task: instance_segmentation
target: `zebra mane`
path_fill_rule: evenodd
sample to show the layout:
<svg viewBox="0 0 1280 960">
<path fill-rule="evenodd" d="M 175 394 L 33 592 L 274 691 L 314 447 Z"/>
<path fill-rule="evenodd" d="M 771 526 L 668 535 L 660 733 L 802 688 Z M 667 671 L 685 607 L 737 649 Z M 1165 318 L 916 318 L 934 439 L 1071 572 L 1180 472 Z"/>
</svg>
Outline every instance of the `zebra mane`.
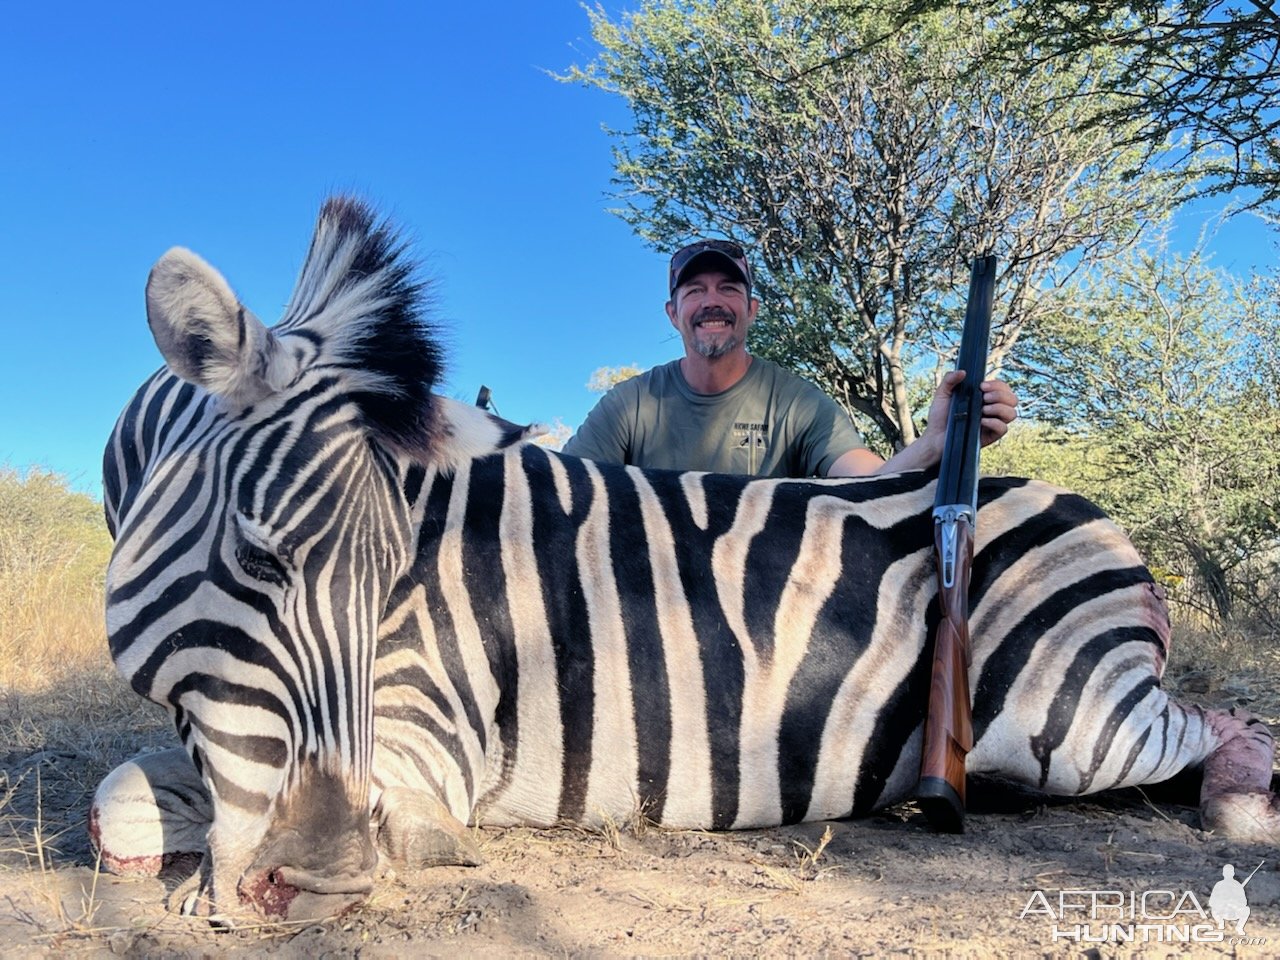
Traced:
<svg viewBox="0 0 1280 960">
<path fill-rule="evenodd" d="M 304 351 L 312 354 L 308 366 L 341 368 L 370 428 L 406 451 L 422 453 L 432 449 L 439 427 L 430 391 L 442 374 L 443 352 L 437 333 L 424 316 L 429 300 L 426 285 L 415 278 L 417 264 L 407 255 L 406 244 L 385 220 L 380 221 L 365 203 L 349 197 L 333 197 L 323 203 L 310 246 L 286 312 L 272 332 L 286 342 L 306 344 Z"/>
</svg>

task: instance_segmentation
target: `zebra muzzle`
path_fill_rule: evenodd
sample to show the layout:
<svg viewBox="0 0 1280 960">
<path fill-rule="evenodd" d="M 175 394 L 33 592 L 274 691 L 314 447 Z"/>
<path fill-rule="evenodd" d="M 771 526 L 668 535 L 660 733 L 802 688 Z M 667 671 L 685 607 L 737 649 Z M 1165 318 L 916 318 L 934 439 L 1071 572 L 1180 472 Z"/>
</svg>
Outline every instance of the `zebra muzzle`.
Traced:
<svg viewBox="0 0 1280 960">
<path fill-rule="evenodd" d="M 337 916 L 359 903 L 371 892 L 374 882 L 373 873 L 322 875 L 298 868 L 283 866 L 245 876 L 238 885 L 239 898 L 264 916 L 292 921 L 318 920 Z"/>
</svg>

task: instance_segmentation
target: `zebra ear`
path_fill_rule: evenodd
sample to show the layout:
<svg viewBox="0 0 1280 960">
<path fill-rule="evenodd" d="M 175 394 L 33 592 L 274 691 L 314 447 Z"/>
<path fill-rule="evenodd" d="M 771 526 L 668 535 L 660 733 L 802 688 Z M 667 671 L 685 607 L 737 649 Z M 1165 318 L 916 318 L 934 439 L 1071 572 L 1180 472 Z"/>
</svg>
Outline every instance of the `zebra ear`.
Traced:
<svg viewBox="0 0 1280 960">
<path fill-rule="evenodd" d="M 241 304 L 219 272 L 189 250 L 175 247 L 162 256 L 151 270 L 146 289 L 147 318 L 152 334 L 172 373 L 240 407 L 259 401 L 294 378 L 296 365 L 267 328 Z"/>
<path fill-rule="evenodd" d="M 453 470 L 472 460 L 532 439 L 547 432 L 547 428 L 540 424 L 518 425 L 473 406 L 433 394 L 431 398 L 434 415 L 435 434 L 429 447 L 410 452 L 422 463 L 430 462 L 445 470 Z"/>
</svg>

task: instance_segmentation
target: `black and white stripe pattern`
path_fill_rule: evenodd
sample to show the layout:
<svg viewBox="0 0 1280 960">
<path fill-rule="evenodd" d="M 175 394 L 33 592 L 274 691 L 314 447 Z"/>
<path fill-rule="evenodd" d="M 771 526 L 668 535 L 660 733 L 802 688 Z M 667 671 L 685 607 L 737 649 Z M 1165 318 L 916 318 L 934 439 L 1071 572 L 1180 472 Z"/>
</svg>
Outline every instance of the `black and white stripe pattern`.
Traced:
<svg viewBox="0 0 1280 960">
<path fill-rule="evenodd" d="M 147 285 L 148 319 L 169 365 L 148 380 L 123 413 L 104 455 L 106 514 L 117 541 L 108 575 L 107 620 L 112 656 L 136 691 L 169 708 L 183 743 L 212 795 L 224 885 L 233 884 L 271 828 L 283 829 L 282 819 L 322 816 L 292 799 L 303 794 L 346 798 L 346 807 L 366 810 L 371 773 L 373 653 L 388 593 L 408 565 L 413 535 L 403 484 L 407 455 L 426 457 L 439 442 L 439 419 L 428 390 L 440 361 L 419 314 L 422 295 L 392 233 L 359 205 L 337 200 L 324 209 L 292 303 L 282 322 L 269 331 L 238 303 L 223 279 L 193 254 L 176 248 L 159 261 Z M 503 430 L 490 422 L 479 440 L 492 446 Z"/>
<path fill-rule="evenodd" d="M 731 828 L 854 815 L 906 798 L 915 784 L 928 682 L 927 650 L 936 622 L 930 474 L 838 481 L 763 480 L 604 466 L 519 443 L 527 431 L 428 392 L 440 366 L 436 341 L 420 317 L 421 292 L 392 234 L 357 203 L 334 200 L 324 209 L 290 309 L 271 330 L 247 313 L 218 274 L 186 250 L 162 257 L 148 286 L 149 320 L 169 365 L 146 382 L 123 413 L 105 454 L 106 514 L 117 542 L 108 578 L 108 625 L 113 658 L 137 692 L 167 706 L 207 793 L 185 816 L 210 817 L 206 887 L 220 904 L 238 897 L 271 912 L 285 890 L 358 891 L 370 869 L 369 806 L 389 831 L 388 798 L 423 797 L 417 824 L 453 837 L 461 822 L 597 823 L 638 813 L 669 826 Z M 998 772 L 1053 793 L 1075 794 L 1158 780 L 1217 755 L 1269 770 L 1270 739 L 1259 725 L 1174 704 L 1159 687 L 1170 631 L 1153 579 L 1121 532 L 1084 499 L 1032 481 L 983 481 L 971 599 L 975 744 L 969 770 Z M 187 773 L 140 759 L 106 780 L 95 801 L 93 826 L 108 864 L 157 863 L 175 850 L 154 839 L 173 801 L 139 795 L 137 784 Z"/>
<path fill-rule="evenodd" d="M 935 623 L 930 476 L 920 473 L 859 481 L 795 482 L 639 470 L 595 464 L 527 446 L 427 479 L 414 570 L 393 597 L 380 646 L 376 696 L 377 774 L 440 793 L 461 820 L 479 803 L 485 821 L 547 823 L 623 818 L 637 809 L 671 826 L 744 827 L 861 813 L 908 796 L 918 770 L 918 743 L 928 685 L 925 651 Z M 1205 753 L 1205 730 L 1198 713 L 1171 703 L 1158 686 L 1168 629 L 1150 577 L 1123 535 L 1090 503 L 1028 480 L 983 482 L 972 608 L 977 744 L 970 769 L 1000 771 L 1056 792 L 1078 793 L 1165 777 Z"/>
</svg>

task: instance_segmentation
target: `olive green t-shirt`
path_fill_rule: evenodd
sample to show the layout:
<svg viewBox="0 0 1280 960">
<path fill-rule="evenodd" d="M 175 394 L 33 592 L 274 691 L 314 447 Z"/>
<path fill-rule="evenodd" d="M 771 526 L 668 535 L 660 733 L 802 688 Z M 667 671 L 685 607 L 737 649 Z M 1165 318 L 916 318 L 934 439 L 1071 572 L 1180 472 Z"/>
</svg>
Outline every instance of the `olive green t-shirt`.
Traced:
<svg viewBox="0 0 1280 960">
<path fill-rule="evenodd" d="M 614 386 L 599 402 L 564 448 L 566 454 L 593 460 L 652 468 L 706 471 L 768 477 L 823 477 L 838 457 L 864 445 L 847 414 L 818 388 L 771 362 L 754 356 L 743 379 L 719 394 L 698 394 L 687 384 L 677 359 Z"/>
</svg>

